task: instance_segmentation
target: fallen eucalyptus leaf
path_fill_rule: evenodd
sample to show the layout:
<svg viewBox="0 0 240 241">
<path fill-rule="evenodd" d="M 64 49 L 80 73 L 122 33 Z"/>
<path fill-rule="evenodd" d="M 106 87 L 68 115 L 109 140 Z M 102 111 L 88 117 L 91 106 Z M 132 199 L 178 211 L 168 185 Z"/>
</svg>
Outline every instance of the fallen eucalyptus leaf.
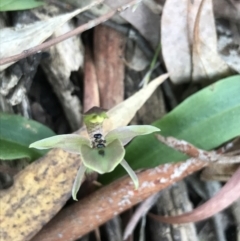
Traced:
<svg viewBox="0 0 240 241">
<path fill-rule="evenodd" d="M 212 80 L 216 80 L 216 78 L 225 77 L 230 75 L 230 70 L 228 66 L 220 57 L 217 50 L 217 39 L 215 23 L 213 12 L 212 1 L 201 0 L 200 6 L 199 6 L 195 22 L 193 35 L 192 62 L 193 67 L 192 70 L 192 81 L 199 81 L 203 79 Z"/>
<path fill-rule="evenodd" d="M 81 12 L 82 12 L 82 9 L 78 9 L 73 12 L 57 16 L 45 21 L 38 21 L 32 24 L 27 25 L 21 28 L 5 28 L 1 29 L 0 34 L 0 46 L 1 44 L 0 53 L 0 58 L 10 57 L 10 56 L 18 54 L 22 52 L 27 49 L 34 47 L 41 43 L 52 35 L 55 30 L 69 20 Z M 0 71 L 3 70 L 14 63 L 8 63 L 0 66 Z"/>
<path fill-rule="evenodd" d="M 148 215 L 156 220 L 167 223 L 177 224 L 200 221 L 208 218 L 228 207 L 230 205 L 235 201 L 239 199 L 240 195 L 240 168 L 238 168 L 238 169 L 224 186 L 218 193 L 209 200 L 192 211 L 181 215 L 175 216 L 171 216 L 167 217 L 159 216 L 151 213 Z"/>
<path fill-rule="evenodd" d="M 229 75 L 230 70 L 225 62 L 220 57 L 217 51 L 217 39 L 212 7 L 212 1 L 200 0 L 195 1 L 185 0 L 180 2 L 176 0 L 168 0 L 164 6 L 163 11 L 161 27 L 162 45 L 162 50 L 165 63 L 170 75 L 171 80 L 175 83 L 189 82 L 190 80 L 196 81 L 204 79 L 210 80 L 218 78 L 218 79 Z"/>
<path fill-rule="evenodd" d="M 55 133 L 51 130 L 45 126 L 39 123 L 32 120 L 29 120 L 21 116 L 16 115 L 12 115 L 4 113 L 0 113 L 0 159 L 5 160 L 10 160 L 24 158 L 28 158 L 32 160 L 36 159 L 44 155 L 47 151 L 41 151 L 28 148 L 29 144 L 40 139 L 41 139 L 55 135 Z"/>
<path fill-rule="evenodd" d="M 47 58 L 43 58 L 41 62 L 41 67 L 45 74 L 48 78 L 48 81 L 52 87 L 54 92 L 59 100 L 71 129 L 75 131 L 75 130 L 79 129 L 82 124 L 81 107 L 80 101 L 77 96 L 72 94 L 75 88 L 70 80 L 70 76 L 73 71 L 76 71 L 83 66 L 83 45 L 81 39 L 78 34 L 74 36 L 63 41 L 50 47 L 47 51 L 51 57 Z M 32 11 L 37 18 L 42 21 L 46 21 L 55 17 L 58 13 L 58 10 L 56 13 L 56 8 L 51 8 L 45 5 L 43 8 Z M 68 21 L 60 27 L 55 28 L 53 33 L 51 37 L 53 39 L 59 36 L 61 36 L 75 29 L 75 25 L 73 21 Z"/>
<path fill-rule="evenodd" d="M 222 163 L 220 164 L 216 162 L 217 163 L 213 163 L 205 168 L 204 169 L 201 173 L 200 179 L 204 181 L 212 181 L 227 182 L 237 169 L 239 166 L 239 164 L 227 164 L 229 163 L 222 164 Z"/>
</svg>

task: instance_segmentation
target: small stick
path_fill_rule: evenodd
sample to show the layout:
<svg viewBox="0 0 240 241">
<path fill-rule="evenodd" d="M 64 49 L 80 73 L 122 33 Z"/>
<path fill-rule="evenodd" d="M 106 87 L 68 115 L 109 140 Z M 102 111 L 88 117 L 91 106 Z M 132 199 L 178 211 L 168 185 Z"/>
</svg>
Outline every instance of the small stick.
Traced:
<svg viewBox="0 0 240 241">
<path fill-rule="evenodd" d="M 228 163 L 240 163 L 240 156 L 228 156 L 220 154 L 219 154 L 215 151 L 209 151 L 209 152 L 198 148 L 191 144 L 183 140 L 179 140 L 173 137 L 164 137 L 160 135 L 156 135 L 157 139 L 161 142 L 172 148 L 185 154 L 191 157 L 199 159 L 203 161 L 210 162 L 215 162 L 223 164 Z"/>
<path fill-rule="evenodd" d="M 81 33 L 94 27 L 106 21 L 116 14 L 116 13 L 124 10 L 127 8 L 132 6 L 138 2 L 139 2 L 139 0 L 135 0 L 123 6 L 109 12 L 93 20 L 89 21 L 89 22 L 78 27 L 64 34 L 45 42 L 32 48 L 26 50 L 19 54 L 18 54 L 8 57 L 0 59 L 0 65 L 3 65 L 9 63 L 14 62 L 41 51 L 59 43 L 71 37 Z M 83 8 L 83 12 L 84 11 L 97 4 L 101 1 L 98 1 Z"/>
<path fill-rule="evenodd" d="M 152 169 L 146 170 L 138 174 L 138 177 L 140 184 L 139 190 L 134 190 L 130 177 L 119 179 L 93 193 L 80 201 L 68 207 L 63 209 L 30 241 L 60 241 L 64 240 L 73 241 L 89 232 L 110 219 L 149 197 L 154 194 L 189 175 L 201 169 L 207 165 L 206 162 L 195 160 L 191 160 L 181 163 L 169 164 L 161 165 Z"/>
</svg>

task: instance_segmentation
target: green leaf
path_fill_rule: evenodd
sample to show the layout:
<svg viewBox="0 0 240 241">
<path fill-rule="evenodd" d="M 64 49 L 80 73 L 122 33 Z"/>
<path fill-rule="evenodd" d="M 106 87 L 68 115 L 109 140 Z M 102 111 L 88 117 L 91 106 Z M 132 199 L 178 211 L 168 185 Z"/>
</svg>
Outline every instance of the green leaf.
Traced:
<svg viewBox="0 0 240 241">
<path fill-rule="evenodd" d="M 90 146 L 90 140 L 84 137 L 77 134 L 67 134 L 63 135 L 59 135 L 51 137 L 32 143 L 29 147 L 30 148 L 43 149 L 58 148 L 62 148 L 62 149 L 72 153 L 80 154 L 80 147 L 82 144 Z"/>
<path fill-rule="evenodd" d="M 183 139 L 204 150 L 210 150 L 219 146 L 237 136 L 240 135 L 240 75 L 226 78 L 215 83 L 205 88 L 188 98 L 180 104 L 171 112 L 159 120 L 153 123 L 154 126 L 161 128 L 161 135 L 166 136 L 173 136 L 179 139 Z M 125 159 L 133 169 L 147 168 L 151 168 L 165 163 L 183 161 L 188 157 L 159 142 L 153 134 L 146 136 L 141 136 L 134 139 L 127 148 Z M 120 168 L 116 168 L 114 172 L 100 177 L 100 181 L 104 183 L 111 181 L 125 174 L 124 170 Z"/>
<path fill-rule="evenodd" d="M 44 3 L 43 1 L 31 0 L 1 0 L 0 3 L 0 11 L 7 11 L 22 10 L 29 9 L 37 7 L 44 5 Z"/>
<path fill-rule="evenodd" d="M 45 152 L 27 148 L 32 142 L 51 136 L 56 134 L 48 128 L 39 123 L 25 118 L 21 116 L 16 115 L 12 115 L 4 113 L 0 113 L 0 159 L 5 160 L 9 160 L 21 158 L 29 158 L 32 160 L 42 156 Z"/>
<path fill-rule="evenodd" d="M 105 136 L 107 143 L 111 143 L 113 140 L 117 139 L 121 141 L 122 145 L 126 145 L 129 142 L 135 137 L 140 135 L 144 135 L 160 131 L 160 129 L 153 126 L 147 125 L 133 125 L 129 126 L 126 126 L 115 129 L 111 131 Z"/>
<path fill-rule="evenodd" d="M 86 145 L 82 145 L 81 148 L 81 152 L 82 160 L 85 166 L 101 174 L 105 173 L 110 172 L 123 160 L 125 154 L 125 150 L 119 140 L 114 140 L 114 141 L 104 148 L 96 148 L 92 149 L 92 148 Z"/>
</svg>

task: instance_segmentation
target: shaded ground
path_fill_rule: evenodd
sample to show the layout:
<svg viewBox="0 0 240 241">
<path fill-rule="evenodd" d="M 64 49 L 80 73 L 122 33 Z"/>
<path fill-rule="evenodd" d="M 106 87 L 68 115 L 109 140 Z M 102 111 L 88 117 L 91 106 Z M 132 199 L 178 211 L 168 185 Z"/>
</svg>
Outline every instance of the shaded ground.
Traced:
<svg viewBox="0 0 240 241">
<path fill-rule="evenodd" d="M 233 20 L 229 20 L 229 12 L 220 11 L 216 5 L 213 11 L 209 3 L 198 2 L 206 7 L 207 11 L 197 12 L 205 14 L 205 23 L 199 24 L 199 33 L 193 32 L 192 42 L 186 42 L 186 36 L 178 35 L 178 30 L 182 28 L 182 22 L 194 25 L 188 20 L 181 18 L 185 8 L 184 2 L 179 9 L 174 7 L 175 1 L 170 1 L 164 7 L 163 14 L 161 0 L 158 5 L 143 5 L 137 6 L 139 12 L 133 19 L 131 11 L 123 13 L 123 20 L 116 17 L 109 21 L 61 43 L 39 53 L 21 60 L 1 72 L 0 103 L 1 112 L 18 114 L 37 121 L 49 127 L 57 134 L 71 133 L 78 130 L 82 125 L 82 114 L 93 106 L 99 106 L 110 109 L 135 93 L 150 80 L 166 72 L 170 72 L 170 78 L 159 87 L 140 110 L 136 114 L 130 124 L 149 124 L 161 118 L 189 96 L 211 83 L 224 77 L 239 73 L 240 60 L 239 53 L 239 4 L 234 1 L 235 7 L 232 16 Z M 231 207 L 210 219 L 193 224 L 179 224 L 173 225 L 160 223 L 144 215 L 134 231 L 129 231 L 130 237 L 126 240 L 140 240 L 153 241 L 157 240 L 206 241 L 230 241 L 239 240 L 240 210 L 238 201 Z M 163 190 L 150 199 L 149 204 L 143 203 L 144 208 L 160 215 L 175 215 L 190 211 L 204 202 L 220 190 L 222 185 L 221 181 L 227 181 L 239 165 L 235 163 L 234 167 L 229 165 L 220 173 L 212 172 L 221 170 L 218 165 L 212 168 L 205 169 L 205 179 L 214 179 L 210 182 L 205 182 L 200 179 L 200 173 L 196 173 L 177 183 Z M 0 13 L 1 28 L 9 26 L 22 26 L 40 20 L 50 19 L 62 13 L 68 12 L 71 5 L 58 2 L 54 2 L 49 6 L 32 10 L 17 12 Z M 123 232 L 137 207 L 133 206 L 122 214 L 109 221 L 101 227 L 92 227 L 95 231 L 78 240 L 101 240 L 112 241 L 123 240 Z M 79 15 L 61 27 L 52 29 L 53 37 L 63 34 L 107 11 L 104 7 L 98 7 Z M 11 185 L 13 175 L 29 165 L 27 160 L 16 160 L 11 162 L 1 161 L 1 172 L 2 186 Z M 94 183 L 98 175 L 93 175 L 86 180 L 79 192 L 79 198 L 85 198 L 97 189 Z M 228 151 L 239 151 L 239 141 L 231 145 Z M 161 52 L 156 52 L 160 36 L 160 22 L 162 16 L 161 37 Z M 73 205 L 71 198 L 66 205 L 57 203 L 59 209 Z M 218 34 L 218 41 L 213 47 L 215 29 Z M 57 237 L 49 237 L 49 241 L 61 240 L 61 235 Z M 232 9 L 223 0 L 225 9 Z M 115 3 L 108 2 L 110 7 L 115 7 Z M 197 15 L 194 4 L 192 11 Z M 212 56 L 210 61 L 207 51 Z M 33 38 L 37 38 L 37 34 L 33 34 Z M 200 17 L 196 22 L 202 22 Z M 3 181 L 10 183 L 9 185 L 3 183 Z M 168 19 L 169 15 L 173 23 Z M 207 40 L 206 35 L 211 36 Z M 154 61 L 154 53 L 157 57 Z M 139 213 L 145 212 L 140 209 Z M 202 41 L 193 41 L 198 39 Z"/>
</svg>

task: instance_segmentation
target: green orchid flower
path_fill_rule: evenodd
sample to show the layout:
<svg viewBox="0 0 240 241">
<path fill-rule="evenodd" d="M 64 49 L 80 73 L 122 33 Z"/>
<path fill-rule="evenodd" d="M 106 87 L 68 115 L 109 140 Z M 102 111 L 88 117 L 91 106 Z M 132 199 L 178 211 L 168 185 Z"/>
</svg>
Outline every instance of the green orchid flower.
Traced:
<svg viewBox="0 0 240 241">
<path fill-rule="evenodd" d="M 94 107 L 84 114 L 84 122 L 86 126 L 89 137 L 89 139 L 79 135 L 75 134 L 58 135 L 35 142 L 30 145 L 30 148 L 44 149 L 55 148 L 60 148 L 69 152 L 81 155 L 82 163 L 77 173 L 72 190 L 72 196 L 74 200 L 77 200 L 76 196 L 82 182 L 85 173 L 93 172 L 94 171 L 100 174 L 108 173 L 114 170 L 119 163 L 127 172 L 131 178 L 137 190 L 139 184 L 138 179 L 135 173 L 124 159 L 125 153 L 124 146 L 130 142 L 134 137 L 160 131 L 158 128 L 148 125 L 132 125 L 118 128 L 108 132 L 104 137 L 102 127 L 102 123 L 107 117 L 106 111 L 98 107 Z"/>
</svg>

